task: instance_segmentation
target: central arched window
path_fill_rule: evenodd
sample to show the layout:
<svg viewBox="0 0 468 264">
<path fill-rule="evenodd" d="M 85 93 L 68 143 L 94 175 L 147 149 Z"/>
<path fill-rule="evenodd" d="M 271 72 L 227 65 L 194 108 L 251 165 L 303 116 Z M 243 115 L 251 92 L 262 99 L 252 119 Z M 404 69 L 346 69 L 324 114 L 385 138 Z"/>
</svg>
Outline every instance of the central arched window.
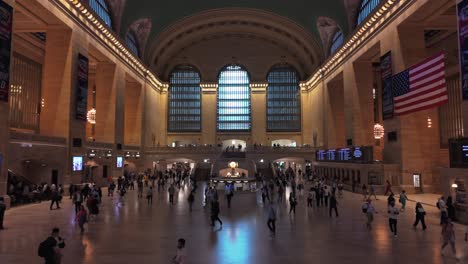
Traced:
<svg viewBox="0 0 468 264">
<path fill-rule="evenodd" d="M 90 6 L 93 10 L 105 23 L 107 25 L 111 28 L 112 28 L 112 22 L 110 12 L 110 10 L 105 0 L 89 0 L 89 4 Z"/>
<path fill-rule="evenodd" d="M 333 36 L 330 48 L 330 55 L 333 55 L 343 43 L 344 39 L 344 38 L 343 34 L 341 30 L 338 30 Z"/>
<path fill-rule="evenodd" d="M 301 131 L 301 106 L 300 89 L 299 85 L 300 79 L 296 70 L 291 66 L 287 64 L 280 64 L 272 67 L 267 76 L 268 85 L 267 90 L 267 132 L 297 132 Z"/>
<path fill-rule="evenodd" d="M 201 131 L 201 93 L 200 82 L 201 80 L 199 72 L 193 67 L 189 65 L 179 65 L 171 73 L 170 78 L 168 110 L 168 132 L 197 132 Z"/>
<path fill-rule="evenodd" d="M 358 12 L 357 22 L 357 26 L 358 26 L 367 19 L 368 16 L 373 13 L 374 9 L 379 5 L 382 0 L 362 0 L 361 3 L 360 8 Z"/>
<path fill-rule="evenodd" d="M 218 79 L 217 110 L 217 130 L 221 132 L 248 132 L 251 128 L 251 116 L 250 93 L 250 81 L 248 72 L 242 67 L 238 65 L 230 65 L 223 68 L 220 73 Z"/>
</svg>

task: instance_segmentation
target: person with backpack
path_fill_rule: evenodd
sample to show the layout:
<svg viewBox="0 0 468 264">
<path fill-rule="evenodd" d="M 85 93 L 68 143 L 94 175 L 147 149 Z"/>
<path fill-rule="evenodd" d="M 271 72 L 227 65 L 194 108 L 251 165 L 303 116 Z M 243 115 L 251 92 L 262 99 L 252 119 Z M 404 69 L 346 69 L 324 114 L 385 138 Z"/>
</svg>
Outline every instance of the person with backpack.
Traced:
<svg viewBox="0 0 468 264">
<path fill-rule="evenodd" d="M 444 199 L 445 199 L 443 195 L 438 201 L 436 204 L 437 207 L 440 211 L 440 225 L 442 225 L 446 222 L 448 218 L 447 207 Z"/>
<path fill-rule="evenodd" d="M 421 223 L 424 231 L 427 228 L 425 222 L 425 217 L 426 213 L 421 203 L 419 201 L 416 205 L 415 211 L 416 215 L 416 219 L 413 225 L 413 226 L 416 230 L 416 228 L 420 221 Z"/>
<path fill-rule="evenodd" d="M 370 184 L 370 192 L 369 197 L 370 199 L 373 195 L 375 199 L 375 200 L 379 200 L 378 199 L 376 195 L 376 192 L 374 184 Z"/>
<path fill-rule="evenodd" d="M 85 233 L 84 232 L 84 225 L 87 221 L 87 212 L 84 206 L 81 206 L 79 212 L 77 213 L 75 221 L 77 222 L 80 228 L 81 234 Z"/>
<path fill-rule="evenodd" d="M 366 213 L 366 220 L 367 218 L 366 226 L 369 230 L 372 229 L 372 223 L 374 219 L 374 214 L 377 213 L 373 205 L 372 206 L 372 201 L 369 197 L 366 202 L 362 205 L 362 211 L 365 215 Z"/>
<path fill-rule="evenodd" d="M 395 202 L 392 202 L 389 206 L 388 211 L 389 225 L 391 233 L 393 233 L 394 237 L 397 237 L 397 223 L 399 212 L 400 210 L 395 206 Z"/>
<path fill-rule="evenodd" d="M 45 264 L 57 264 L 61 263 L 62 254 L 61 251 L 65 246 L 65 242 L 64 239 L 59 236 L 60 231 L 59 228 L 53 228 L 52 230 L 52 234 L 47 239 L 40 243 L 38 250 L 38 256 L 44 258 L 45 260 Z"/>
</svg>

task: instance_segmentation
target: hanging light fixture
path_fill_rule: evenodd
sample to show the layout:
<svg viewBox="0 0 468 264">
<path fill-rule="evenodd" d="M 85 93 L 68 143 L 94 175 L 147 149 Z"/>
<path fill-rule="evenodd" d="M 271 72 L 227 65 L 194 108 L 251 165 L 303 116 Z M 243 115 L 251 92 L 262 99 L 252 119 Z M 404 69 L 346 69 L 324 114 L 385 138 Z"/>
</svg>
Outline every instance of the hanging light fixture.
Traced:
<svg viewBox="0 0 468 264">
<path fill-rule="evenodd" d="M 96 124 L 96 110 L 97 109 L 94 108 L 90 109 L 87 113 L 87 121 L 91 124 Z"/>
<path fill-rule="evenodd" d="M 378 123 L 374 125 L 374 138 L 376 139 L 380 139 L 384 137 L 384 127 Z"/>
</svg>

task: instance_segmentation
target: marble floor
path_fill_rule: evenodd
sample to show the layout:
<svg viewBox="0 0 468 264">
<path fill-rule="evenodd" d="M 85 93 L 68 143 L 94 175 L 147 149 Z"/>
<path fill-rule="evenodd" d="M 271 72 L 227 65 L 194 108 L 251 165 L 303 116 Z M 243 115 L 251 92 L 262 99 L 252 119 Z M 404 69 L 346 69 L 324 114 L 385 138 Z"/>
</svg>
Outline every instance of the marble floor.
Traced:
<svg viewBox="0 0 468 264">
<path fill-rule="evenodd" d="M 305 197 L 301 198 L 295 216 L 289 216 L 287 203 L 280 205 L 276 237 L 271 237 L 266 225 L 266 212 L 257 193 L 235 193 L 231 210 L 227 208 L 225 199 L 221 199 L 221 218 L 224 223 L 222 228 L 213 229 L 209 223 L 209 212 L 202 209 L 202 186 L 197 193 L 193 213 L 189 212 L 186 200 L 187 190 L 180 190 L 173 206 L 169 205 L 166 193 L 156 193 L 153 205 L 148 207 L 145 200 L 137 198 L 137 191 L 129 191 L 122 206 L 117 198 L 111 199 L 104 197 L 99 217 L 87 225 L 85 234 L 81 235 L 74 221 L 74 212 L 69 199 L 65 198 L 60 210 L 49 211 L 49 203 L 32 204 L 12 209 L 6 213 L 5 230 L 0 231 L 0 263 L 44 263 L 37 255 L 38 244 L 47 237 L 52 227 L 58 226 L 67 243 L 62 263 L 94 263 L 99 264 L 136 263 L 169 263 L 175 252 L 177 238 L 184 237 L 187 242 L 188 263 L 303 263 L 337 263 L 341 264 L 372 263 L 422 263 L 426 264 L 451 263 L 468 263 L 468 243 L 463 242 L 463 227 L 457 224 L 457 246 L 459 262 L 452 255 L 448 247 L 446 257 L 440 255 L 441 238 L 436 208 L 427 208 L 429 227 L 426 231 L 412 229 L 414 204 L 410 203 L 406 212 L 401 215 L 399 222 L 399 234 L 397 239 L 390 235 L 387 225 L 386 203 L 383 196 L 377 203 L 378 213 L 372 231 L 366 230 L 364 216 L 361 210 L 362 197 L 356 194 L 345 193 L 344 198 L 339 200 L 340 217 L 330 219 L 326 208 L 314 209 L 305 207 Z"/>
</svg>

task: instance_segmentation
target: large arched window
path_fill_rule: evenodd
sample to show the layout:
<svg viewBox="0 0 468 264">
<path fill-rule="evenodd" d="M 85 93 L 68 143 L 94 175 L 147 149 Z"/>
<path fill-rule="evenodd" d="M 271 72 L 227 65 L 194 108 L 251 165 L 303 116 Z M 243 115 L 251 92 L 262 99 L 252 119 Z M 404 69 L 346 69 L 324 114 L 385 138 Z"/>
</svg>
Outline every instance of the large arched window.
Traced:
<svg viewBox="0 0 468 264">
<path fill-rule="evenodd" d="M 170 78 L 168 110 L 168 132 L 197 132 L 201 131 L 201 95 L 200 80 L 201 80 L 199 72 L 193 67 L 188 65 L 179 65 L 171 73 Z"/>
<path fill-rule="evenodd" d="M 138 45 L 138 42 L 134 32 L 130 30 L 129 30 L 126 36 L 126 42 L 127 46 L 131 51 L 134 54 L 139 57 L 140 57 Z"/>
<path fill-rule="evenodd" d="M 373 13 L 374 9 L 379 5 L 382 0 L 362 0 L 361 3 L 360 8 L 358 12 L 357 25 L 359 25 L 366 20 L 369 15 Z"/>
<path fill-rule="evenodd" d="M 112 22 L 110 12 L 110 10 L 105 0 L 89 0 L 89 4 L 90 6 L 93 10 L 105 23 L 107 25 L 111 28 L 112 28 Z"/>
<path fill-rule="evenodd" d="M 267 76 L 268 85 L 267 90 L 267 132 L 297 132 L 301 130 L 301 113 L 300 90 L 299 83 L 300 79 L 296 70 L 291 66 L 287 64 L 283 64 L 272 67 Z"/>
<path fill-rule="evenodd" d="M 330 55 L 333 55 L 342 44 L 343 44 L 344 38 L 343 34 L 341 30 L 338 30 L 333 36 L 330 48 Z"/>
<path fill-rule="evenodd" d="M 217 108 L 217 130 L 221 132 L 246 132 L 251 130 L 251 116 L 250 93 L 250 84 L 248 72 L 242 67 L 238 65 L 230 65 L 223 68 L 219 74 L 218 83 Z"/>
</svg>

